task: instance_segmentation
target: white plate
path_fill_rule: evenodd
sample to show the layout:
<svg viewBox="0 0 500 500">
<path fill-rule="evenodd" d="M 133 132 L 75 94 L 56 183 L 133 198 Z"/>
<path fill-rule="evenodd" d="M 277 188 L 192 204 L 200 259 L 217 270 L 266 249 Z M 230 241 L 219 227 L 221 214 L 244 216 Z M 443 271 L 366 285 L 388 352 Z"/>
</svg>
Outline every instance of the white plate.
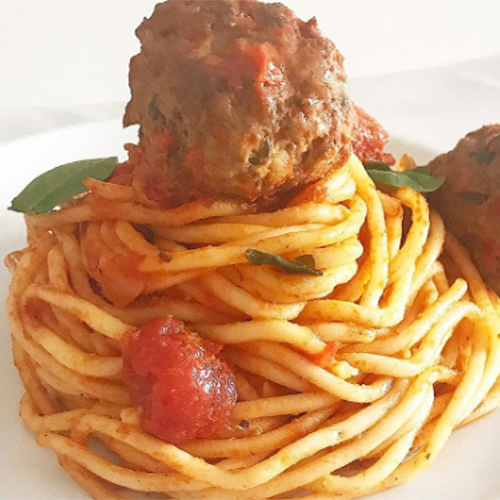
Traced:
<svg viewBox="0 0 500 500">
<path fill-rule="evenodd" d="M 1 385 L 0 434 L 0 498 L 26 500 L 44 499 L 59 500 L 88 498 L 80 487 L 75 484 L 58 465 L 55 455 L 49 451 L 38 447 L 32 434 L 25 429 L 18 415 L 18 403 L 22 393 L 22 387 L 11 359 L 11 344 L 4 304 L 10 276 L 3 266 L 0 271 L 0 325 L 2 334 L 0 338 L 0 375 Z M 52 167 L 73 160 L 122 154 L 124 142 L 135 140 L 135 131 L 121 131 L 119 121 L 76 127 L 22 140 L 0 147 L 0 162 L 4 179 L 0 189 L 0 255 L 5 256 L 8 252 L 23 247 L 25 234 L 22 216 L 6 210 L 12 198 L 35 176 Z M 500 446 L 500 411 L 456 432 L 431 468 L 408 484 L 371 498 L 381 500 L 500 500 L 500 476 L 498 469 Z M 434 153 L 423 145 L 419 146 L 403 140 L 394 140 L 391 149 L 396 153 L 408 152 L 416 155 L 419 161 L 427 161 Z"/>
</svg>

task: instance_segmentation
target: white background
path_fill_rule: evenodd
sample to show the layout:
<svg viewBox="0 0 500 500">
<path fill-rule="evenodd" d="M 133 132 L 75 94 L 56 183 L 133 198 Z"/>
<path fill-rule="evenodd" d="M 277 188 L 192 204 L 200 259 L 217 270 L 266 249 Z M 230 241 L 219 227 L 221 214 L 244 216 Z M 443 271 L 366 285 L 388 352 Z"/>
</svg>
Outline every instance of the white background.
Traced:
<svg viewBox="0 0 500 500">
<path fill-rule="evenodd" d="M 149 16 L 156 0 L 0 0 L 0 142 L 36 132 L 76 123 L 119 117 L 129 94 L 127 82 L 128 60 L 139 48 L 133 32 L 144 16 Z M 286 0 L 287 4 L 305 19 L 316 15 L 324 32 L 332 38 L 345 56 L 348 73 L 351 79 L 451 64 L 500 54 L 500 1 L 492 0 Z"/>
</svg>

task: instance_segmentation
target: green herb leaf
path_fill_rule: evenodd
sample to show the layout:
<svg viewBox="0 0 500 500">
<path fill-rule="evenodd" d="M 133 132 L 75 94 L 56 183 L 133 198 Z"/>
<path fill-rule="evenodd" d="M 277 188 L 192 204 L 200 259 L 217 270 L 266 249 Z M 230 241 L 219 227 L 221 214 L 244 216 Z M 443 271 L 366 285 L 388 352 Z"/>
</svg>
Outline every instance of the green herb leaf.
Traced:
<svg viewBox="0 0 500 500">
<path fill-rule="evenodd" d="M 248 249 L 246 252 L 246 257 L 249 262 L 254 265 L 268 265 L 277 267 L 287 274 L 303 274 L 317 276 L 323 276 L 323 271 L 316 269 L 316 263 L 313 255 L 309 255 L 301 256 L 294 261 L 290 261 L 275 254 L 262 252 L 254 249 Z"/>
<path fill-rule="evenodd" d="M 29 183 L 13 201 L 9 209 L 15 211 L 30 214 L 40 214 L 48 212 L 61 203 L 87 190 L 83 182 L 86 178 L 94 178 L 100 180 L 106 180 L 112 173 L 118 161 L 116 157 L 92 159 L 74 162 L 59 166 L 42 174 Z"/>
<path fill-rule="evenodd" d="M 296 258 L 295 262 L 308 266 L 309 268 L 316 269 L 316 260 L 314 256 L 315 255 L 306 254 L 308 255 L 303 255 Z"/>
<path fill-rule="evenodd" d="M 481 165 L 486 165 L 490 164 L 493 160 L 497 152 L 486 149 L 480 149 L 470 153 L 470 157 L 476 160 L 476 162 L 480 164 Z"/>
<path fill-rule="evenodd" d="M 434 176 L 428 166 L 419 167 L 401 172 L 397 172 L 393 170 L 386 164 L 382 162 L 368 162 L 365 166 L 367 172 L 376 183 L 398 188 L 406 186 L 423 193 L 427 193 L 435 191 L 441 187 L 445 180 L 445 176 Z"/>
</svg>

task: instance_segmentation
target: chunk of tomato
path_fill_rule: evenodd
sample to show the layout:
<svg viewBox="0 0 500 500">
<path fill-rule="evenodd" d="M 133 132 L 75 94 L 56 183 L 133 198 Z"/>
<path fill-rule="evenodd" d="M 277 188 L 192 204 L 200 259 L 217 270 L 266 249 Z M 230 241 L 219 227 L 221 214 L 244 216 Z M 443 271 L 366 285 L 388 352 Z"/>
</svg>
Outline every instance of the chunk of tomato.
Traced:
<svg viewBox="0 0 500 500">
<path fill-rule="evenodd" d="M 198 334 L 188 330 L 185 324 L 169 316 L 152 321 L 126 336 L 122 341 L 124 366 L 122 374 L 133 403 L 141 408 L 141 426 L 143 430 L 173 444 L 178 444 L 188 439 L 209 437 L 228 423 L 237 400 L 235 375 L 220 355 L 221 345 L 203 340 Z"/>
</svg>

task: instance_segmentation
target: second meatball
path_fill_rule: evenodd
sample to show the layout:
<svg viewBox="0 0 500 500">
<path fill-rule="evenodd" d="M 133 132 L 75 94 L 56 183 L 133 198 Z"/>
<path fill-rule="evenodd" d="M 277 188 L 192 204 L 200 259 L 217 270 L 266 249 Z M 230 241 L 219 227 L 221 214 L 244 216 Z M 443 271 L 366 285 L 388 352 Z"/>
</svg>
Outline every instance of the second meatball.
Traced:
<svg viewBox="0 0 500 500">
<path fill-rule="evenodd" d="M 499 293 L 500 291 L 500 234 L 498 230 L 500 218 L 500 124 L 483 127 L 469 134 L 459 142 L 455 149 L 433 160 L 430 165 L 434 174 L 446 176 L 446 181 L 442 188 L 432 196 L 432 202 L 437 207 L 451 231 L 462 240 L 486 282 Z"/>
</svg>

